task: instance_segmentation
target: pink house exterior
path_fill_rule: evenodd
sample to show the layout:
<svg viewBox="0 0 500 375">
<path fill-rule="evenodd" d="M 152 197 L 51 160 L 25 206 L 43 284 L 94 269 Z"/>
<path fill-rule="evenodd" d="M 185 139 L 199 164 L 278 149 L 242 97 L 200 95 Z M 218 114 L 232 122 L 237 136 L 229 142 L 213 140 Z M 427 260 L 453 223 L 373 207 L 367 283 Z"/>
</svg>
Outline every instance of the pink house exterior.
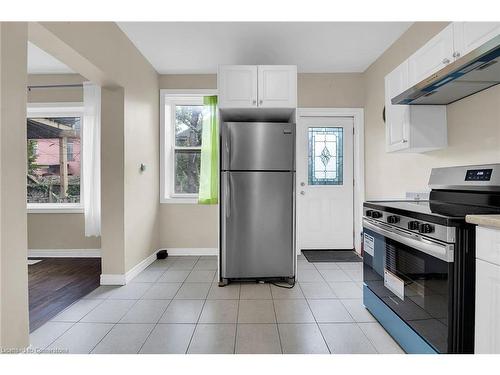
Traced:
<svg viewBox="0 0 500 375">
<path fill-rule="evenodd" d="M 36 162 L 41 168 L 38 169 L 37 174 L 42 176 L 45 175 L 59 174 L 53 171 L 59 167 L 59 139 L 55 138 L 56 139 L 37 139 L 35 140 L 37 144 L 36 151 L 37 157 Z M 80 139 L 72 139 L 68 141 L 68 175 L 80 176 L 81 154 Z M 50 168 L 45 170 L 44 166 L 48 166 Z"/>
</svg>

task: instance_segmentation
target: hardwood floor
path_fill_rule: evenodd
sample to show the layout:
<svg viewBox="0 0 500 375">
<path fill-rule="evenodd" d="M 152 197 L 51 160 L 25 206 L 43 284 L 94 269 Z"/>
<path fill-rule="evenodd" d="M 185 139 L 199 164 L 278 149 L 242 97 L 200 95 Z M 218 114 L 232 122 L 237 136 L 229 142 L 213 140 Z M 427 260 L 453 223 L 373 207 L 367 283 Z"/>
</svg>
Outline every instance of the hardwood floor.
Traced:
<svg viewBox="0 0 500 375">
<path fill-rule="evenodd" d="M 99 280 L 101 272 L 101 262 L 100 258 L 44 258 L 41 262 L 28 266 L 29 282 L 29 299 L 30 333 L 36 329 L 59 313 L 61 311 L 99 286 Z"/>
</svg>

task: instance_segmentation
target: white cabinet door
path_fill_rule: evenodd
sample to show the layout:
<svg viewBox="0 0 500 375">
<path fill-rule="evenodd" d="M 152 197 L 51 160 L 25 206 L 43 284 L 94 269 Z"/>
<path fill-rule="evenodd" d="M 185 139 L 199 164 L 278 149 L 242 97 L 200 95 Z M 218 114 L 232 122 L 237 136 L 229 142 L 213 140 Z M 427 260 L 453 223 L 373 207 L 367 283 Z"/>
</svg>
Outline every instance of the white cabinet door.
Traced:
<svg viewBox="0 0 500 375">
<path fill-rule="evenodd" d="M 258 106 L 266 108 L 293 108 L 297 106 L 297 70 L 296 66 L 264 65 L 260 65 L 258 68 Z"/>
<path fill-rule="evenodd" d="M 492 353 L 500 354 L 500 266 L 478 259 L 476 259 L 476 295 L 475 318 L 475 353 L 494 354 Z"/>
<path fill-rule="evenodd" d="M 423 46 L 409 58 L 409 83 L 411 87 L 431 75 L 450 63 L 454 61 L 454 39 L 453 24 L 451 24 Z"/>
<path fill-rule="evenodd" d="M 386 149 L 388 152 L 400 150 L 408 147 L 409 109 L 407 105 L 395 105 L 391 104 L 391 99 L 404 91 L 408 88 L 408 59 L 385 77 L 385 107 L 386 129 Z"/>
<path fill-rule="evenodd" d="M 456 57 L 465 55 L 500 34 L 500 22 L 456 22 L 452 25 L 454 26 L 455 42 L 455 49 L 460 55 Z"/>
<path fill-rule="evenodd" d="M 218 78 L 219 102 L 219 108 L 244 108 L 257 107 L 257 66 L 253 65 L 227 65 L 219 67 Z"/>
</svg>

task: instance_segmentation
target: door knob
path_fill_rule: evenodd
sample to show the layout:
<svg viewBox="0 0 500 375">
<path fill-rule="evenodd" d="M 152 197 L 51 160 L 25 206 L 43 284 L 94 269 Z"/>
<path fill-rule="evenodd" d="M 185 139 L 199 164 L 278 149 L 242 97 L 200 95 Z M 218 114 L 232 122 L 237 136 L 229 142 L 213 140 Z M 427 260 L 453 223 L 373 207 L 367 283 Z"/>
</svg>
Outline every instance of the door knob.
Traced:
<svg viewBox="0 0 500 375">
<path fill-rule="evenodd" d="M 305 191 L 300 191 L 301 196 L 302 195 L 305 195 Z"/>
<path fill-rule="evenodd" d="M 301 181 L 300 186 L 305 186 L 305 184 L 306 183 L 302 182 Z"/>
<path fill-rule="evenodd" d="M 450 59 L 446 58 L 444 58 L 442 62 L 444 64 L 449 64 L 450 63 Z"/>
</svg>

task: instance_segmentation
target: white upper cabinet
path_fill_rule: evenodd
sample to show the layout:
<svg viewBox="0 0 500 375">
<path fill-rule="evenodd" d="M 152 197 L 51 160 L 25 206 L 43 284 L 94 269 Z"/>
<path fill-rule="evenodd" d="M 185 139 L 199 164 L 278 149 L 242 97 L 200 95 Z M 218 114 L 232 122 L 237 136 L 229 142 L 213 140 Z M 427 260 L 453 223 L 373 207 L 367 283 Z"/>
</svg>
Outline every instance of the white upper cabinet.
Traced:
<svg viewBox="0 0 500 375">
<path fill-rule="evenodd" d="M 450 24 L 400 65 L 385 77 L 386 146 L 387 152 L 401 151 L 412 152 L 424 152 L 447 147 L 446 106 L 433 105 L 392 105 L 391 100 L 411 87 L 430 77 L 439 70 L 487 42 L 500 34 L 500 22 L 455 22 Z"/>
<path fill-rule="evenodd" d="M 441 106 L 419 105 L 420 106 L 398 105 L 393 105 L 390 100 L 408 88 L 409 66 L 409 62 L 407 59 L 399 66 L 385 77 L 385 104 L 386 138 L 386 152 L 408 152 L 419 153 L 431 151 L 443 148 L 447 146 L 447 137 L 446 106 Z"/>
<path fill-rule="evenodd" d="M 500 34 L 500 22 L 453 22 L 454 32 L 456 57 L 463 56 Z"/>
<path fill-rule="evenodd" d="M 406 142 L 407 144 L 409 106 L 405 105 L 392 105 L 390 100 L 406 89 L 408 85 L 408 62 L 407 60 L 399 66 L 385 77 L 385 107 L 386 129 L 386 133 L 387 151 L 397 151 L 407 147 Z"/>
<path fill-rule="evenodd" d="M 259 65 L 258 68 L 258 107 L 275 108 L 293 108 L 297 106 L 297 70 L 296 66 Z"/>
<path fill-rule="evenodd" d="M 225 66 L 220 66 L 218 74 L 219 106 L 222 108 L 249 108 L 256 107 L 258 98 L 257 79 L 257 66 L 251 65 L 227 65 Z"/>
<path fill-rule="evenodd" d="M 447 65 L 454 61 L 454 35 L 453 24 L 449 24 L 444 30 L 434 37 L 408 59 L 409 63 L 409 86 L 412 86 L 427 78 Z"/>
<path fill-rule="evenodd" d="M 297 106 L 297 70 L 296 66 L 273 65 L 227 65 L 219 67 L 218 77 L 219 105 L 220 108 L 294 108 Z"/>
</svg>

